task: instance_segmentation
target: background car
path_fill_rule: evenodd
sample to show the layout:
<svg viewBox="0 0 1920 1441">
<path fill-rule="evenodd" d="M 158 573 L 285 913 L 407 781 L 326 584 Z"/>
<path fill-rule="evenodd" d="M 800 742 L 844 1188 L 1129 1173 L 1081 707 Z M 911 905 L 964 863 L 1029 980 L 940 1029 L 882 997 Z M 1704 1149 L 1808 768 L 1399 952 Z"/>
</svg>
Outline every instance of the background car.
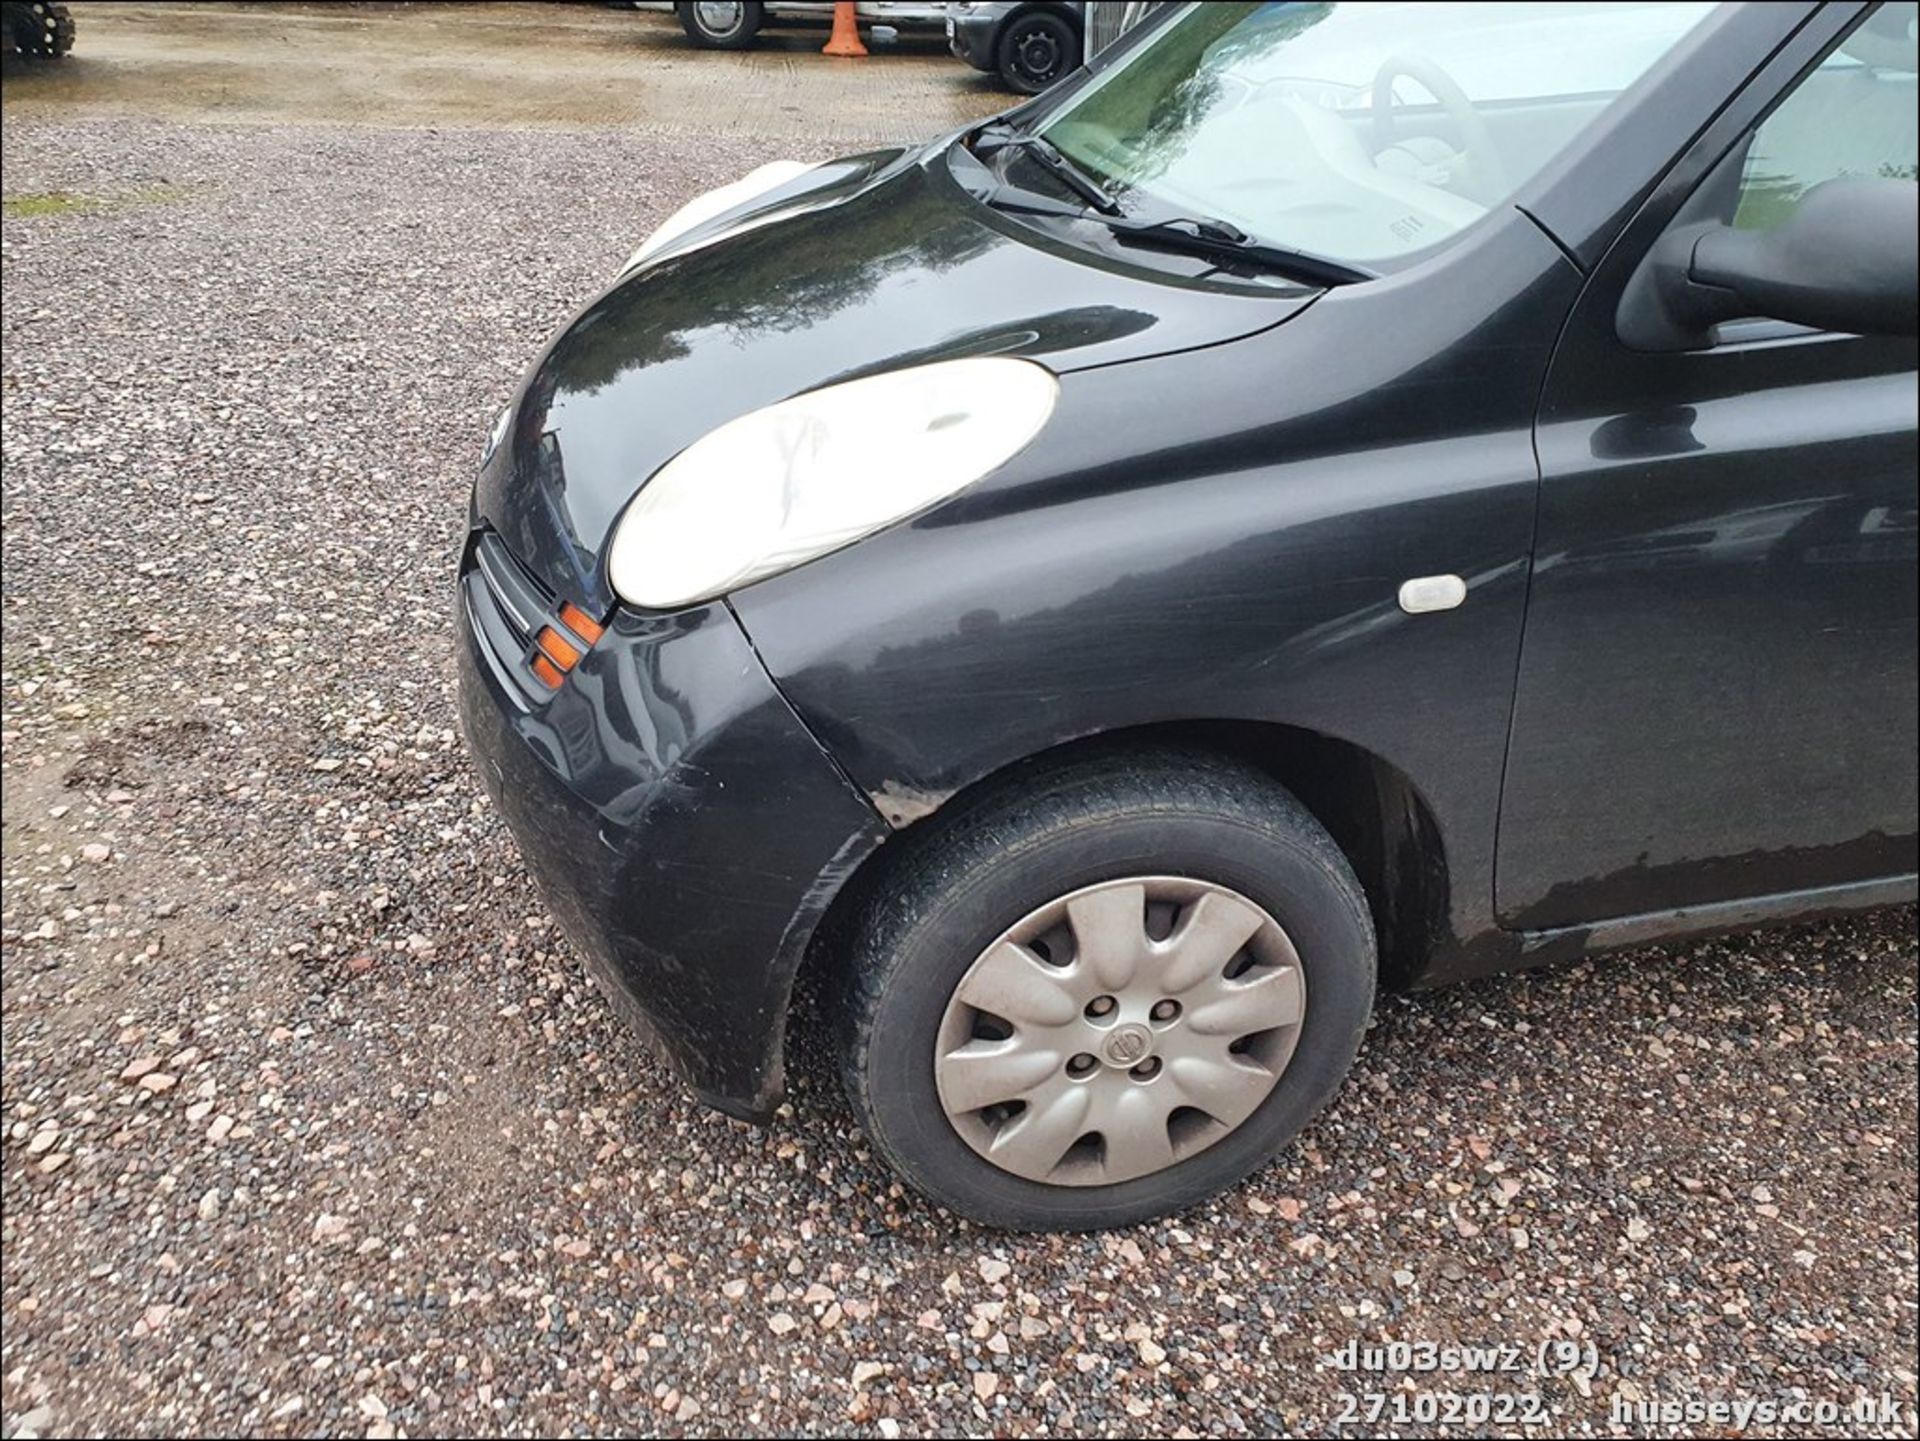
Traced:
<svg viewBox="0 0 1920 1441">
<path fill-rule="evenodd" d="M 704 48 L 735 50 L 750 48 L 766 23 L 831 23 L 834 7 L 833 3 L 783 2 L 761 3 L 757 0 L 679 0 L 675 3 L 649 3 L 639 0 L 634 9 L 671 11 L 676 14 L 690 39 Z M 909 29 L 935 30 L 943 24 L 946 6 L 938 3 L 911 3 L 907 0 L 869 0 L 856 6 L 860 22 Z"/>
<path fill-rule="evenodd" d="M 1021 94 L 1037 94 L 1083 63 L 1087 6 L 1082 3 L 1036 3 L 1032 0 L 992 0 L 988 3 L 951 3 L 946 6 L 947 31 L 952 52 L 979 70 L 997 74 L 1004 85 Z"/>
</svg>

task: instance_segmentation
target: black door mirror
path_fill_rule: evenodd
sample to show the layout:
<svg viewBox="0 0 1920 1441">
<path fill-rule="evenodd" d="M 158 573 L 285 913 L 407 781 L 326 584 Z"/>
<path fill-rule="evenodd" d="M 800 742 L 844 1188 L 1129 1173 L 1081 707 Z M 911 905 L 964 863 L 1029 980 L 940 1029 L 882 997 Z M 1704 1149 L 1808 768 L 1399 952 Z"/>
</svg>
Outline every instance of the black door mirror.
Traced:
<svg viewBox="0 0 1920 1441">
<path fill-rule="evenodd" d="M 1726 321 L 1759 316 L 1821 329 L 1859 334 L 1911 336 L 1920 330 L 1920 185 L 1905 179 L 1838 179 L 1812 188 L 1789 219 L 1769 230 L 1740 230 L 1719 222 L 1680 227 L 1661 240 L 1652 252 L 1652 296 L 1639 286 L 1641 305 L 1622 306 L 1622 338 L 1652 349 L 1692 349 L 1711 344 L 1713 327 Z M 1659 315 L 1647 313 L 1646 299 L 1656 299 Z"/>
</svg>

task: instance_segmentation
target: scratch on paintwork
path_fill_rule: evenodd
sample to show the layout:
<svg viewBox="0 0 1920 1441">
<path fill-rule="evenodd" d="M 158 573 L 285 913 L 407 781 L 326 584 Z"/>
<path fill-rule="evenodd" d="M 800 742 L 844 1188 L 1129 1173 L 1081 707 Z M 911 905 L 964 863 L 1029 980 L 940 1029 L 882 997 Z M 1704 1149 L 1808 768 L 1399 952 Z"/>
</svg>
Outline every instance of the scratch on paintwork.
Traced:
<svg viewBox="0 0 1920 1441">
<path fill-rule="evenodd" d="M 875 807 L 890 826 L 896 829 L 902 828 L 933 813 L 948 797 L 942 794 L 907 786 L 899 782 L 888 780 L 870 797 Z"/>
<path fill-rule="evenodd" d="M 790 917 L 776 949 L 789 988 L 814 927 L 847 880 L 878 841 L 870 830 L 865 828 L 847 837 L 808 887 L 803 898 Z M 785 1093 L 785 1026 L 774 1027 L 773 1043 L 756 1104 L 770 1111 Z M 784 1012 L 788 998 L 783 994 L 777 1005 Z"/>
<path fill-rule="evenodd" d="M 816 916 L 824 912 L 847 879 L 870 849 L 867 835 L 857 833 L 846 838 L 809 886 L 781 943 L 783 953 L 791 937 L 794 927 L 804 917 Z"/>
</svg>

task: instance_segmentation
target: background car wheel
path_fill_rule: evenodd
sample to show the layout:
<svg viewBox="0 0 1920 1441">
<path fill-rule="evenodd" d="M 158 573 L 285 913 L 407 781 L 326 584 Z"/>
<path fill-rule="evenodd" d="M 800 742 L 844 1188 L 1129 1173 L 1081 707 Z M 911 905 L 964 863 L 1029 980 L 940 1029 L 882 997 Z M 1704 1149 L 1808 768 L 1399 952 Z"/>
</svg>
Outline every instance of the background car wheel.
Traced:
<svg viewBox="0 0 1920 1441">
<path fill-rule="evenodd" d="M 842 1073 L 851 1102 L 880 1154 L 932 1200 L 985 1223 L 1017 1229 L 1076 1230 L 1130 1224 L 1186 1207 L 1241 1179 L 1280 1149 L 1329 1098 L 1347 1072 L 1372 1009 L 1375 940 L 1367 904 L 1349 864 L 1322 827 L 1292 796 L 1256 771 L 1212 757 L 1175 750 L 1143 750 L 1018 771 L 922 838 L 911 837 L 853 930 Z"/>
<path fill-rule="evenodd" d="M 707 3 L 703 0 L 682 0 L 675 7 L 685 32 L 697 44 L 705 48 L 740 50 L 751 46 L 764 20 L 764 5 L 760 3 Z"/>
<path fill-rule="evenodd" d="M 1005 86 L 1021 94 L 1037 94 L 1081 64 L 1080 40 L 1073 27 L 1063 16 L 1044 10 L 1034 10 L 1018 13 L 1003 29 L 997 48 L 998 72 Z"/>
<path fill-rule="evenodd" d="M 7 7 L 12 22 L 11 37 L 17 51 L 24 56 L 37 59 L 59 59 L 72 49 L 75 31 L 74 22 L 66 6 L 44 0 L 35 0 L 35 3 Z"/>
</svg>

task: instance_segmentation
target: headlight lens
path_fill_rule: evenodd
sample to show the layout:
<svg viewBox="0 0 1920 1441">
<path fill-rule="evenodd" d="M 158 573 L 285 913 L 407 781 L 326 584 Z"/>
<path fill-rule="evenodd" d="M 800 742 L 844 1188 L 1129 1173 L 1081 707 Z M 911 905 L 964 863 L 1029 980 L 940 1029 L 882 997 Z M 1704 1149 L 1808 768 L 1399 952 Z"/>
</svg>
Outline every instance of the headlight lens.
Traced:
<svg viewBox="0 0 1920 1441">
<path fill-rule="evenodd" d="M 662 467 L 641 489 L 617 525 L 608 557 L 613 591 L 633 605 L 666 610 L 704 601 L 832 552 L 944 500 L 1007 461 L 1032 441 L 1053 410 L 1058 386 L 1051 372 L 1027 360 L 981 357 L 929 364 L 826 387 L 750 413 L 711 431 Z"/>
</svg>

